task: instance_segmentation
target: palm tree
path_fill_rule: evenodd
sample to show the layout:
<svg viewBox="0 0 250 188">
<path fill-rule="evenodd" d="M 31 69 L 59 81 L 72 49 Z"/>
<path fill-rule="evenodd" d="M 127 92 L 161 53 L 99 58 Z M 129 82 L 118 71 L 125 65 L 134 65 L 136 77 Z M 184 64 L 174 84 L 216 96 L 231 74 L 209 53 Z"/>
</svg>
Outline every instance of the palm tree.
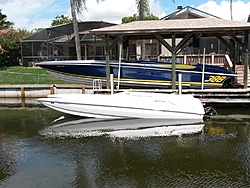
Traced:
<svg viewBox="0 0 250 188">
<path fill-rule="evenodd" d="M 70 0 L 71 11 L 73 22 L 74 33 L 75 37 L 76 51 L 77 56 L 77 60 L 81 60 L 81 49 L 79 35 L 78 25 L 76 15 L 76 10 L 78 14 L 81 13 L 83 7 L 86 11 L 87 9 L 85 0 Z M 99 4 L 99 0 L 95 0 L 98 2 Z"/>
<path fill-rule="evenodd" d="M 3 15 L 1 11 L 2 11 L 0 8 L 0 30 L 8 28 L 14 25 L 14 23 L 9 21 L 7 21 L 7 17 L 4 13 Z"/>
<path fill-rule="evenodd" d="M 144 20 L 144 19 L 148 14 L 149 16 L 150 11 L 149 4 L 149 0 L 136 0 L 137 10 L 139 15 L 139 19 L 140 21 Z M 145 40 L 141 40 L 141 59 L 145 59 Z"/>
<path fill-rule="evenodd" d="M 149 15 L 150 8 L 149 7 L 149 0 L 136 0 L 137 9 L 139 14 L 139 18 L 140 20 L 144 20 L 145 16 Z"/>
<path fill-rule="evenodd" d="M 230 0 L 230 10 L 231 20 L 233 20 L 232 7 L 232 0 Z"/>
<path fill-rule="evenodd" d="M 150 14 L 149 0 L 136 0 L 137 11 L 138 11 L 140 21 L 144 20 L 144 18 Z M 145 40 L 141 40 L 141 59 L 145 59 Z M 175 0 L 171 0 L 174 2 L 175 4 Z"/>
</svg>

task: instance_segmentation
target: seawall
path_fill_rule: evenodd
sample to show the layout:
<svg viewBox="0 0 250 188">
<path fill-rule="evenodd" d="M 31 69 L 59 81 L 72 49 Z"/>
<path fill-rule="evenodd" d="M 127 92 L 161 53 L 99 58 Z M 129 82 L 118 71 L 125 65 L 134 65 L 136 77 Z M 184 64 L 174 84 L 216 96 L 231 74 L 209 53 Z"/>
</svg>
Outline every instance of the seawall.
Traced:
<svg viewBox="0 0 250 188">
<path fill-rule="evenodd" d="M 79 85 L 48 85 L 44 84 L 46 85 L 0 85 L 0 98 L 36 98 L 45 97 L 50 94 L 61 93 L 59 94 L 68 93 L 85 93 L 85 86 Z"/>
</svg>

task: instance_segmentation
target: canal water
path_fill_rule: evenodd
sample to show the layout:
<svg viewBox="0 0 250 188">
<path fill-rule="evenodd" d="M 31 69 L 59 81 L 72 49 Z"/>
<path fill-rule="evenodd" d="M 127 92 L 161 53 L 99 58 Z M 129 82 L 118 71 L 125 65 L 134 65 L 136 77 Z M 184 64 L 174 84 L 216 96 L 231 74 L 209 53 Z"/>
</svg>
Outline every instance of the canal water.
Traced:
<svg viewBox="0 0 250 188">
<path fill-rule="evenodd" d="M 148 187 L 224 187 L 250 187 L 250 112 L 247 108 L 233 109 L 229 112 L 221 109 L 218 115 L 203 122 L 170 122 L 137 120 L 111 121 L 84 119 L 66 115 L 49 109 L 36 107 L 28 108 L 1 107 L 0 115 L 0 187 L 15 188 L 54 187 L 52 188 L 84 187 L 88 188 L 119 187 L 143 188 Z M 147 126 L 142 130 L 141 126 Z"/>
</svg>

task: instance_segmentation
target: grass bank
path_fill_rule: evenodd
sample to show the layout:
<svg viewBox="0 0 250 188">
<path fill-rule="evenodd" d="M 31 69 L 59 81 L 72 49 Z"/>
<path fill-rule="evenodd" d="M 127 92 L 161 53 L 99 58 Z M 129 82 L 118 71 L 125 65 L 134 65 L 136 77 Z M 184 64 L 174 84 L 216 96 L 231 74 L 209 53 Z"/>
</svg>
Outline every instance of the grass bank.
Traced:
<svg viewBox="0 0 250 188">
<path fill-rule="evenodd" d="M 7 67 L 9 68 L 0 71 L 0 85 L 20 84 L 69 84 L 69 83 L 55 78 L 42 69 L 38 67 L 27 67 L 17 66 L 13 66 L 11 67 Z"/>
</svg>

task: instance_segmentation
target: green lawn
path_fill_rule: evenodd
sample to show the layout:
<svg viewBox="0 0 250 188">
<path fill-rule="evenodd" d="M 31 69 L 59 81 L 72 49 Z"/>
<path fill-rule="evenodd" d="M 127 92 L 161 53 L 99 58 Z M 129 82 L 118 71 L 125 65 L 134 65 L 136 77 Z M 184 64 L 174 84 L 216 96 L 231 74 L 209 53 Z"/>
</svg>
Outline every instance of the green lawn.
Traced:
<svg viewBox="0 0 250 188">
<path fill-rule="evenodd" d="M 50 75 L 45 71 L 42 69 L 38 67 L 27 67 L 17 66 L 13 66 L 11 67 L 7 67 L 9 68 L 0 71 L 0 83 L 1 85 L 18 84 L 68 84 L 68 82 L 56 79 L 56 78 Z"/>
</svg>

